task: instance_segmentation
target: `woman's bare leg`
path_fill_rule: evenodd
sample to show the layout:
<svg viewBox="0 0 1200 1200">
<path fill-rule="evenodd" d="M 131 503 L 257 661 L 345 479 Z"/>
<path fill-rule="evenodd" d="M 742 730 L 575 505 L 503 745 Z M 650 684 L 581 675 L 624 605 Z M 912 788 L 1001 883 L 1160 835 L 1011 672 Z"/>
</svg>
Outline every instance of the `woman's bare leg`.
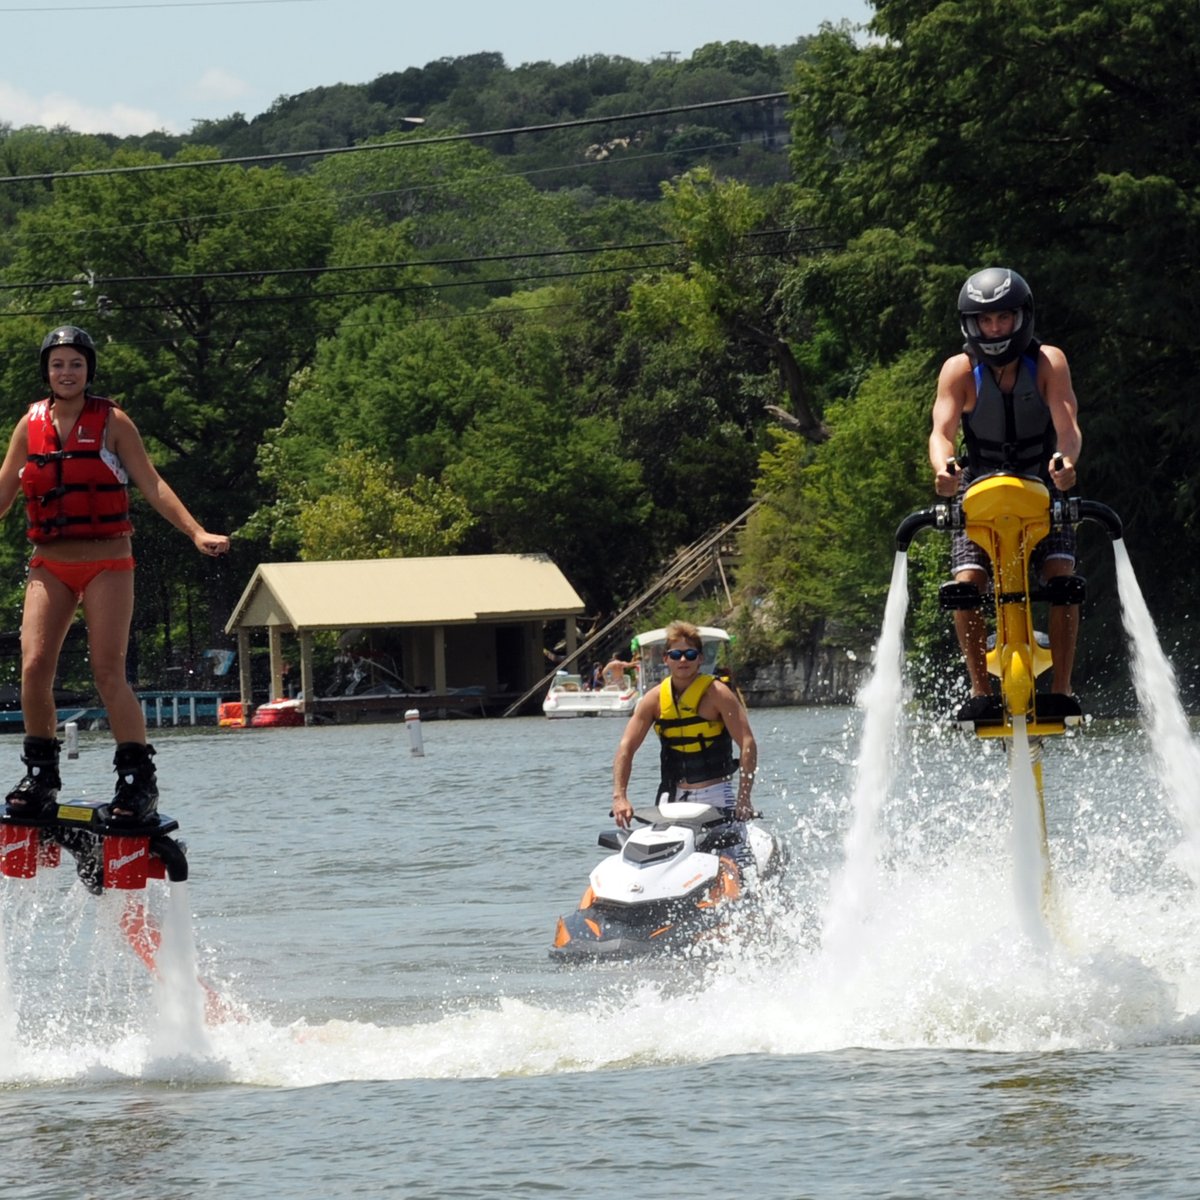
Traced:
<svg viewBox="0 0 1200 1200">
<path fill-rule="evenodd" d="M 30 570 L 25 596 L 21 635 L 22 668 L 21 681 L 21 701 L 26 735 L 53 739 L 57 726 L 57 714 L 53 686 L 62 647 L 78 606 L 78 600 L 74 592 L 41 566 Z"/>
<path fill-rule="evenodd" d="M 134 598 L 134 570 L 105 570 L 88 585 L 83 598 L 93 676 L 115 740 L 118 744 L 127 742 L 146 743 L 145 715 L 126 676 L 126 661 Z"/>
</svg>

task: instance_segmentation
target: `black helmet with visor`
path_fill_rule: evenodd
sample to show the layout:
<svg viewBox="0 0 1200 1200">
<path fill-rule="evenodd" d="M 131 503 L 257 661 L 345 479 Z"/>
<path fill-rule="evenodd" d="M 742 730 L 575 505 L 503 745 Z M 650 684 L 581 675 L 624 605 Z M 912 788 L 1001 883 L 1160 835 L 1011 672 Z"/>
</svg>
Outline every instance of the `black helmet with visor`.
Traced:
<svg viewBox="0 0 1200 1200">
<path fill-rule="evenodd" d="M 1020 275 L 1008 268 L 992 267 L 973 273 L 963 285 L 958 300 L 961 328 L 969 350 L 977 362 L 1002 366 L 1019 358 L 1034 338 L 1034 303 L 1031 289 Z M 1000 338 L 983 338 L 978 321 L 980 314 L 1014 311 L 1015 320 L 1012 332 Z"/>
</svg>

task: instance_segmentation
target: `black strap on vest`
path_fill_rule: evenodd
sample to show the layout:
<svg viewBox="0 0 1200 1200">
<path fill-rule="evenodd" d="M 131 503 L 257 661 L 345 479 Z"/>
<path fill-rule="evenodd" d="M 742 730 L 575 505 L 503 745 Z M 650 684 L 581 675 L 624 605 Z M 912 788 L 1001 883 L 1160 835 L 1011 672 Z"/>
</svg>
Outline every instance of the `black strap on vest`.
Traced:
<svg viewBox="0 0 1200 1200">
<path fill-rule="evenodd" d="M 963 434 L 968 454 L 968 462 L 974 474 L 1000 470 L 1046 477 L 1046 465 L 1056 445 L 1056 433 L 1047 407 L 1045 426 L 1041 429 L 1022 436 L 1018 434 L 1014 391 L 1001 391 L 996 385 L 1003 407 L 1004 434 L 1002 438 L 981 437 L 970 418 L 972 414 L 964 414 Z M 1036 387 L 1036 357 L 1024 356 L 1018 359 L 1018 382 L 1021 370 L 1028 371 L 1036 394 L 1040 397 Z M 986 373 L 985 377 L 995 384 L 995 376 Z M 987 373 L 991 369 L 984 365 L 982 370 Z M 977 365 L 973 362 L 973 374 Z"/>
<path fill-rule="evenodd" d="M 62 476 L 62 462 L 67 459 L 102 459 L 102 453 L 97 450 L 61 450 L 40 454 L 28 454 L 27 461 L 36 465 L 40 469 L 52 464 L 56 467 L 57 484 L 45 493 L 31 498 L 34 502 L 43 507 L 71 493 L 80 492 L 84 493 L 126 491 L 126 485 L 118 482 L 64 484 Z M 125 522 L 129 515 L 127 509 L 119 513 L 102 515 L 59 516 L 32 521 L 29 528 L 46 533 L 63 531 L 66 527 L 76 525 L 88 526 Z"/>
</svg>

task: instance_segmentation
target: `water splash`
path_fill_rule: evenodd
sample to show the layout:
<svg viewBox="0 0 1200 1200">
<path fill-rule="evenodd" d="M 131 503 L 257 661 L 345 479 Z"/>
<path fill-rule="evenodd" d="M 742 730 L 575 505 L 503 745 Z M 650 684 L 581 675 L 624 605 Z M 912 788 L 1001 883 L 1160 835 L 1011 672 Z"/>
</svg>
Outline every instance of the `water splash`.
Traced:
<svg viewBox="0 0 1200 1200">
<path fill-rule="evenodd" d="M 224 1078 L 223 1063 L 212 1054 L 205 1025 L 207 997 L 195 970 L 197 958 L 186 885 L 152 885 L 143 891 L 108 889 L 95 898 L 74 882 L 64 892 L 50 870 L 33 879 L 0 880 L 0 1081 L 89 1078 L 115 1074 L 139 1079 Z"/>
<path fill-rule="evenodd" d="M 830 949 L 853 944 L 855 928 L 861 924 L 870 908 L 878 886 L 879 814 L 891 788 L 894 763 L 893 744 L 899 722 L 903 691 L 903 637 L 908 598 L 906 553 L 899 551 L 895 557 L 882 630 L 875 651 L 872 673 L 860 691 L 857 703 L 865 714 L 851 807 L 851 824 L 844 843 L 844 863 L 834 879 L 823 922 L 823 940 Z"/>
<path fill-rule="evenodd" d="M 1157 774 L 1185 836 L 1181 852 L 1182 864 L 1194 886 L 1200 887 L 1200 750 L 1195 741 L 1180 701 L 1175 674 L 1161 647 L 1154 623 L 1145 602 L 1123 540 L 1117 539 L 1113 545 L 1122 616 L 1130 648 L 1133 681 L 1153 751 Z"/>
<path fill-rule="evenodd" d="M 251 1018 L 208 1028 L 216 1056 L 210 1064 L 148 1062 L 148 1038 L 156 1023 L 149 976 L 117 932 L 114 950 L 129 964 L 131 984 L 120 989 L 98 977 L 116 1022 L 126 1018 L 128 994 L 148 1001 L 116 1042 L 111 1024 L 67 1023 L 33 1038 L 38 996 L 20 955 L 64 975 L 54 948 L 58 928 L 30 919 L 8 927 L 13 986 L 26 1005 L 22 1068 L 0 1061 L 0 1082 L 107 1085 L 113 1079 L 211 1080 L 272 1088 L 316 1086 L 348 1080 L 493 1078 L 651 1068 L 739 1055 L 799 1055 L 850 1047 L 1031 1052 L 1171 1045 L 1200 1033 L 1200 914 L 1186 880 L 1164 858 L 1179 837 L 1151 778 L 1141 730 L 1105 727 L 1071 743 L 1072 770 L 1054 771 L 1056 878 L 1074 942 L 1039 954 L 1017 928 L 1009 856 L 1000 852 L 1011 825 L 1000 746 L 954 737 L 936 738 L 906 722 L 891 746 L 915 770 L 895 773 L 881 831 L 904 827 L 887 841 L 869 918 L 832 955 L 814 936 L 833 864 L 842 862 L 841 830 L 829 798 L 831 759 L 818 753 L 793 787 L 800 814 L 831 833 L 828 855 L 810 873 L 811 853 L 785 879 L 787 894 L 768 931 L 708 971 L 691 964 L 627 964 L 563 973 L 544 959 L 545 928 L 505 920 L 509 905 L 497 895 L 493 927 L 507 939 L 474 976 L 421 991 L 410 980 L 442 969 L 417 962 L 397 972 L 395 956 L 363 943 L 348 952 L 386 980 L 368 1006 L 339 989 L 343 967 L 317 925 L 311 925 L 312 952 L 298 965 L 276 938 L 305 913 L 275 906 L 258 942 L 245 945 L 255 994 L 270 997 Z M 17 917 L 11 897 L 44 881 L 42 918 L 64 906 L 57 880 L 0 881 L 0 916 Z M 843 715 L 795 710 L 777 718 L 806 747 Z M 438 901 L 450 937 L 478 939 L 478 923 L 458 895 Z M 524 845 L 488 862 L 524 881 L 529 858 Z M 418 955 L 435 959 L 440 942 L 432 935 Z M 849 988 L 843 958 L 851 948 L 857 957 Z M 78 905 L 90 920 L 96 901 L 79 894 Z M 504 801 L 520 814 L 516 781 Z M 91 950 L 90 925 L 84 922 L 80 947 Z M 509 974 L 518 953 L 529 968 Z M 255 890 L 265 906 L 275 895 Z M 388 924 L 378 945 L 390 945 Z M 961 786 L 968 770 L 976 786 Z"/>
<path fill-rule="evenodd" d="M 1010 792 L 1012 807 L 1012 838 L 1014 897 L 1021 929 L 1035 947 L 1046 950 L 1051 943 L 1044 918 L 1043 907 L 1049 896 L 1049 867 L 1046 850 L 1042 798 L 1034 774 L 1034 765 L 1024 716 L 1013 717 L 1013 733 L 1009 747 Z"/>
<path fill-rule="evenodd" d="M 197 960 L 187 883 L 175 882 L 170 885 L 163 921 L 162 936 L 156 963 L 155 993 L 157 1016 L 151 1044 L 151 1054 L 158 1060 L 205 1060 L 211 1056 L 211 1048 L 205 1029 L 205 996 L 197 974 Z"/>
<path fill-rule="evenodd" d="M 15 1047 L 17 1028 L 17 1016 L 9 982 L 8 958 L 3 923 L 0 921 L 0 1061 L 11 1062 L 15 1056 Z"/>
</svg>

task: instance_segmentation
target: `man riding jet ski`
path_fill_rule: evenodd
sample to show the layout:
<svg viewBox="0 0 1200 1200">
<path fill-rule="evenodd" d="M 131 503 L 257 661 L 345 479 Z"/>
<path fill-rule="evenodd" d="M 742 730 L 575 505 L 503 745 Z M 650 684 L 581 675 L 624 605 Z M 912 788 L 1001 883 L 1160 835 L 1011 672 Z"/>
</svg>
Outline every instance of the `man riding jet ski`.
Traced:
<svg viewBox="0 0 1200 1200">
<path fill-rule="evenodd" d="M 601 845 L 619 852 L 597 868 L 577 913 L 557 926 L 555 956 L 641 953 L 682 940 L 687 945 L 713 928 L 715 912 L 725 902 L 742 896 L 751 877 L 764 872 L 779 856 L 772 838 L 750 824 L 754 814 L 750 801 L 758 751 L 741 698 L 726 684 L 702 671 L 703 641 L 696 626 L 678 620 L 667 627 L 663 660 L 668 676 L 639 701 L 627 725 L 614 759 L 613 816 L 619 829 L 601 835 Z M 627 794 L 634 756 L 652 727 L 660 737 L 662 770 L 658 808 L 651 814 L 635 814 Z M 634 818 L 651 828 L 628 833 Z M 732 757 L 735 741 L 742 757 Z"/>
</svg>

